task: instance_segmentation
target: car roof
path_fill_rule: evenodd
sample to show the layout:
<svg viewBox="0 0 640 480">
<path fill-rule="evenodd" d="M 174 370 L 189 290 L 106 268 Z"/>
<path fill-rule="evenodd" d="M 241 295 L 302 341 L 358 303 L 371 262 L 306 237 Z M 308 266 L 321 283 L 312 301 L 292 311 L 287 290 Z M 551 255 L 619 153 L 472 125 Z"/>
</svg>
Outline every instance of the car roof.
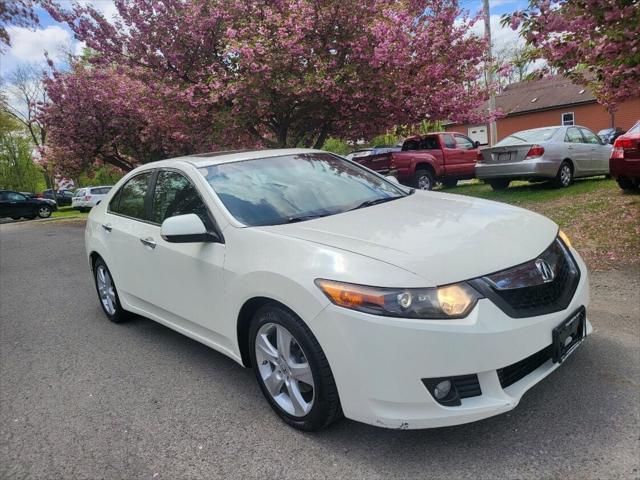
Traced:
<svg viewBox="0 0 640 480">
<path fill-rule="evenodd" d="M 242 150 L 203 153 L 152 162 L 144 165 L 152 168 L 160 168 L 164 166 L 170 166 L 176 162 L 183 162 L 188 163 L 198 168 L 221 164 L 241 161 L 290 155 L 314 153 L 328 153 L 322 150 L 298 148 L 290 148 L 288 149 L 276 149 Z"/>
</svg>

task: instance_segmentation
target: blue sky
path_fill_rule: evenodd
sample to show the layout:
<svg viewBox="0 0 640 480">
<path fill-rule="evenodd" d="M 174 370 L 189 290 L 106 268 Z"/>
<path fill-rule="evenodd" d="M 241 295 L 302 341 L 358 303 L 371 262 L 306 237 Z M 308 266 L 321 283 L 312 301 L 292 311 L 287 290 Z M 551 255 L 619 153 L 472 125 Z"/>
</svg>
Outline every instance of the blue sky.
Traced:
<svg viewBox="0 0 640 480">
<path fill-rule="evenodd" d="M 18 27 L 8 27 L 12 45 L 0 58 L 0 76 L 7 79 L 19 64 L 44 64 L 44 49 L 54 61 L 60 62 L 65 58 L 64 51 L 81 52 L 82 45 L 74 39 L 70 31 L 66 26 L 55 21 L 42 9 L 38 7 L 37 12 L 40 22 L 35 31 Z M 527 0 L 490 0 L 491 22 L 495 49 L 499 49 L 518 40 L 517 33 L 508 28 L 502 28 L 499 24 L 499 19 L 502 14 L 527 7 Z M 110 18 L 117 12 L 112 0 L 81 0 L 80 3 L 90 3 Z M 461 6 L 474 13 L 482 9 L 482 2 L 478 0 L 461 0 Z M 481 34 L 484 28 L 481 21 L 473 29 Z M 63 4 L 72 2 L 63 0 Z"/>
</svg>

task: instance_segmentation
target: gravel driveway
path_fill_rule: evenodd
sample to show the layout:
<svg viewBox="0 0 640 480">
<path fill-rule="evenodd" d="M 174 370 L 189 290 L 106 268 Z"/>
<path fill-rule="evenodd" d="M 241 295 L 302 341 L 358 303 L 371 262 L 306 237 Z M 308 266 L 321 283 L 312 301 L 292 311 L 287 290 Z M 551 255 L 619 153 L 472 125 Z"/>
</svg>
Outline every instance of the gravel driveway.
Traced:
<svg viewBox="0 0 640 480">
<path fill-rule="evenodd" d="M 60 221 L 0 225 L 0 478 L 89 478 L 93 479 L 268 478 L 448 478 L 639 478 L 640 390 L 640 270 L 631 268 L 593 273 L 590 318 L 596 332 L 562 367 L 530 391 L 513 412 L 469 425 L 420 431 L 388 431 L 345 420 L 317 434 L 303 434 L 288 427 L 271 412 L 250 372 L 215 351 L 142 317 L 120 326 L 107 321 L 101 311 L 84 256 L 83 224 Z"/>
</svg>

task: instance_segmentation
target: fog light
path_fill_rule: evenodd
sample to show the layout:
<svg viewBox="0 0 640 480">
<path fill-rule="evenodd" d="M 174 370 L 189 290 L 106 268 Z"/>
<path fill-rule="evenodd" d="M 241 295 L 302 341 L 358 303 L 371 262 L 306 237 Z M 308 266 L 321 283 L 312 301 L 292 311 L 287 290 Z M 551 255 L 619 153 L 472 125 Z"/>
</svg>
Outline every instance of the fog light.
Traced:
<svg viewBox="0 0 640 480">
<path fill-rule="evenodd" d="M 440 400 L 444 399 L 448 395 L 451 390 L 451 380 L 446 380 L 438 383 L 434 390 L 434 396 L 436 400 Z"/>
</svg>

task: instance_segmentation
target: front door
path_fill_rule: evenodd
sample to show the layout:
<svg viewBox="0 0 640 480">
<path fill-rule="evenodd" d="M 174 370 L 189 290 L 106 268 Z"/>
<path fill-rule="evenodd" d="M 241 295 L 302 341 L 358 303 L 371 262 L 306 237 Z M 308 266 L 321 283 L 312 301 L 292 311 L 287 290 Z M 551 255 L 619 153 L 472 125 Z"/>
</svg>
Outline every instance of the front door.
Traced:
<svg viewBox="0 0 640 480">
<path fill-rule="evenodd" d="M 158 172 L 154 190 L 150 196 L 150 235 L 155 245 L 145 265 L 144 277 L 155 287 L 148 293 L 147 301 L 182 320 L 186 320 L 205 328 L 209 331 L 222 333 L 221 322 L 223 294 L 223 270 L 225 247 L 223 243 L 202 242 L 184 243 L 169 243 L 161 237 L 161 224 L 167 218 L 179 215 L 195 214 L 200 217 L 208 230 L 214 230 L 214 220 L 197 188 L 185 172 L 166 169 Z M 219 338 L 217 343 L 226 343 Z"/>
</svg>

